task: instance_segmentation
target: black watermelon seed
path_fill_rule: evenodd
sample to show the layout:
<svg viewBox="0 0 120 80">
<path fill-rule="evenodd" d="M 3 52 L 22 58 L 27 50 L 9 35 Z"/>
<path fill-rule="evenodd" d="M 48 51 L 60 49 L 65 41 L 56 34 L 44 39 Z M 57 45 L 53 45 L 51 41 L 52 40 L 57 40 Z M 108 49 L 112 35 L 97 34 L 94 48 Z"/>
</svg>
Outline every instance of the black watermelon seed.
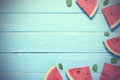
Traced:
<svg viewBox="0 0 120 80">
<path fill-rule="evenodd" d="M 116 39 L 116 41 L 119 41 L 119 39 Z"/>
<path fill-rule="evenodd" d="M 104 75 L 105 75 L 105 73 L 101 73 Z"/>
<path fill-rule="evenodd" d="M 112 13 L 109 14 L 112 15 Z"/>
<path fill-rule="evenodd" d="M 77 73 L 80 73 L 80 70 L 78 70 Z"/>
<path fill-rule="evenodd" d="M 89 75 L 89 73 L 86 74 Z"/>
</svg>

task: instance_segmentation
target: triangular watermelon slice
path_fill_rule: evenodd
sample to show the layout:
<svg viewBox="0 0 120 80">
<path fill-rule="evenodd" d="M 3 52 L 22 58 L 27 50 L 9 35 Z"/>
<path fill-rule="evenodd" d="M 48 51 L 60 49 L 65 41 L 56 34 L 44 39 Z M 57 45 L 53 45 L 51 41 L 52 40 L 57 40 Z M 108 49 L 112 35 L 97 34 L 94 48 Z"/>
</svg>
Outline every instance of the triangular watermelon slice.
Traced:
<svg viewBox="0 0 120 80">
<path fill-rule="evenodd" d="M 92 80 L 92 77 L 90 71 L 89 66 L 84 66 L 86 67 L 78 68 L 74 68 L 67 70 L 67 74 L 70 80 Z"/>
<path fill-rule="evenodd" d="M 120 56 L 120 35 L 119 37 L 115 37 L 107 40 L 105 41 L 104 42 L 105 45 L 108 50 L 114 54 Z"/>
<path fill-rule="evenodd" d="M 107 22 L 111 29 L 115 28 L 120 22 L 120 2 L 118 3 L 117 3 L 102 9 L 102 11 Z"/>
<path fill-rule="evenodd" d="M 95 13 L 98 7 L 99 1 L 100 0 L 76 0 L 76 2 L 79 6 L 80 7 L 81 7 L 86 14 L 90 17 L 92 17 Z"/>
<path fill-rule="evenodd" d="M 114 65 L 113 64 L 105 63 L 103 68 L 102 73 L 100 79 L 101 80 L 120 80 L 120 66 Z"/>
<path fill-rule="evenodd" d="M 54 64 L 48 71 L 45 76 L 45 79 L 43 80 L 63 80 L 63 79 L 56 66 Z"/>
</svg>

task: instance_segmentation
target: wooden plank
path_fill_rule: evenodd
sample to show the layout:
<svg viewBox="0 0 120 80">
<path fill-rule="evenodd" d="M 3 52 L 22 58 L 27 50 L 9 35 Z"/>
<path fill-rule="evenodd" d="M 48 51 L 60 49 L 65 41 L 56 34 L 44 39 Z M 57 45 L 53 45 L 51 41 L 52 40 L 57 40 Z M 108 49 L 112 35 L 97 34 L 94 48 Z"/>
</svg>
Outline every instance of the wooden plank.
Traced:
<svg viewBox="0 0 120 80">
<path fill-rule="evenodd" d="M 45 73 L 19 73 L 21 74 L 17 73 L 18 74 L 14 73 L 16 74 L 12 73 L 14 74 L 10 73 L 12 74 L 0 74 L 0 79 L 3 80 L 44 80 L 44 77 Z M 93 79 L 91 80 L 99 80 L 101 74 L 99 73 L 92 73 Z M 63 80 L 69 80 L 65 73 L 61 73 L 63 78 Z"/>
<path fill-rule="evenodd" d="M 43 80 L 44 78 L 44 77 L 43 73 L 38 73 L 34 74 L 28 73 L 24 74 L 26 73 L 11 73 L 3 74 L 5 73 L 2 74 L 1 72 L 0 76 L 0 80 Z"/>
<path fill-rule="evenodd" d="M 0 13 L 5 12 L 9 13 L 11 12 L 15 13 L 16 12 L 20 13 L 18 12 L 41 12 L 39 13 L 46 12 L 54 12 L 52 13 L 56 12 L 55 13 L 61 12 L 65 13 L 63 12 L 67 13 L 68 12 L 72 13 L 70 12 L 77 13 L 83 13 L 83 11 L 77 6 L 76 1 L 77 0 L 73 0 L 73 4 L 71 8 L 68 8 L 66 5 L 66 0 L 47 0 L 49 1 L 41 0 L 24 0 L 26 1 L 22 0 L 0 0 Z M 99 7 L 98 11 L 96 12 L 101 13 L 101 9 L 104 7 L 103 4 L 104 0 L 100 0 Z M 109 5 L 114 4 L 118 2 L 120 2 L 119 0 L 110 0 L 110 1 Z"/>
<path fill-rule="evenodd" d="M 41 32 L 48 31 L 63 31 L 61 32 L 69 31 L 73 31 L 71 32 L 78 31 L 96 31 L 94 32 L 99 31 L 110 31 L 110 29 L 103 15 L 102 14 L 98 14 L 93 18 L 95 19 L 90 19 L 84 14 L 0 14 L 1 19 L 0 20 L 0 31 L 43 31 Z M 120 32 L 120 25 L 118 25 L 118 27 L 114 30 L 112 31 L 116 32 Z"/>
<path fill-rule="evenodd" d="M 69 53 L 71 54 L 66 53 L 62 54 L 55 53 L 43 54 L 45 53 L 40 53 L 34 54 L 36 53 L 26 54 L 19 54 L 21 53 L 15 54 L 6 54 L 2 53 L 1 55 L 0 53 L 0 73 L 22 73 L 20 72 L 25 73 L 46 73 L 46 72 L 51 66 L 55 64 L 56 66 L 60 63 L 64 64 L 63 65 L 63 69 L 64 67 L 63 71 L 60 70 L 61 73 L 65 73 L 67 69 L 77 67 L 90 66 L 90 69 L 93 74 L 92 68 L 93 64 L 98 64 L 98 68 L 99 67 L 97 72 L 100 73 L 102 71 L 103 65 L 106 62 L 110 63 L 110 59 L 114 57 L 118 59 L 118 63 L 115 65 L 120 65 L 120 57 L 118 57 L 114 56 L 109 53 L 85 53 L 87 54 L 81 53 Z"/>
<path fill-rule="evenodd" d="M 7 74 L 7 75 L 5 74 L 0 75 L 0 78 L 1 80 L 43 80 L 44 79 L 44 73 L 32 74 L 31 73 L 28 73 L 28 74 Z M 99 80 L 99 78 L 101 74 L 100 73 L 92 73 L 93 79 L 92 80 Z M 65 74 L 65 73 L 62 73 L 63 76 L 62 76 L 64 80 L 69 80 L 68 77 Z M 9 75 L 9 76 L 8 76 Z"/>
<path fill-rule="evenodd" d="M 82 32 L 28 32 L 16 33 L 18 32 L 9 33 L 5 32 L 7 33 L 2 32 L 4 33 L 0 33 L 0 44 L 3 46 L 0 46 L 0 51 L 3 52 L 108 52 L 105 48 L 103 44 L 103 41 L 109 38 L 115 37 L 120 35 L 120 33 L 110 33 L 110 36 L 106 37 L 105 35 L 104 37 L 104 32 L 84 32 L 86 33 Z"/>
</svg>

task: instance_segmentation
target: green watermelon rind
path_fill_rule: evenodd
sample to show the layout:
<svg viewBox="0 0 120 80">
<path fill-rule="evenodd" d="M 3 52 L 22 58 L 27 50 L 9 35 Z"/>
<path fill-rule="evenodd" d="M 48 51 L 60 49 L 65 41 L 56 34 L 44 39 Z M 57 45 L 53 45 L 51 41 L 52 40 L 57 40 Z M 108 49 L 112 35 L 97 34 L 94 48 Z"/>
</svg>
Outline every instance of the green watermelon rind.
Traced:
<svg viewBox="0 0 120 80">
<path fill-rule="evenodd" d="M 91 19 L 93 17 L 97 10 L 99 5 L 99 0 L 97 0 L 96 6 L 91 14 L 89 15 Z"/>
<path fill-rule="evenodd" d="M 47 74 L 46 72 L 44 80 L 47 80 L 47 78 L 51 71 L 52 70 L 57 66 L 53 65 L 52 68 L 51 66 L 49 70 L 48 68 Z"/>
<path fill-rule="evenodd" d="M 110 48 L 108 44 L 107 45 L 107 40 L 103 42 L 106 48 L 112 53 L 117 56 L 120 56 L 120 53 L 116 52 Z"/>
</svg>

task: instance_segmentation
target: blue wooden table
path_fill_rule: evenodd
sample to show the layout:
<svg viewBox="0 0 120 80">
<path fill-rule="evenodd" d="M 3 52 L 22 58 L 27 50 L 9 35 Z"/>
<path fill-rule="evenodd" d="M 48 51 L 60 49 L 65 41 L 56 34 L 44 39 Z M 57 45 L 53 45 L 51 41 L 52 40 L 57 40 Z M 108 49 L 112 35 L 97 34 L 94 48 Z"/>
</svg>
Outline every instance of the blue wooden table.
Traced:
<svg viewBox="0 0 120 80">
<path fill-rule="evenodd" d="M 110 59 L 114 57 L 118 59 L 118 63 L 115 65 L 120 65 L 120 57 L 115 56 L 108 52 L 106 48 L 104 47 L 103 42 L 105 40 L 120 35 L 120 24 L 116 29 L 112 30 L 111 31 L 101 11 L 102 8 L 107 7 L 103 5 L 104 0 L 100 0 L 99 7 L 96 13 L 92 19 L 88 18 L 84 13 L 78 6 L 74 0 L 73 1 L 72 7 L 70 7 L 70 8 L 66 6 L 66 0 L 11 0 L 1 0 L 0 3 L 0 80 L 43 80 L 45 74 L 49 68 L 50 67 L 54 64 L 58 65 L 58 63 L 62 63 L 64 68 L 63 70 L 59 70 L 65 80 L 69 80 L 66 75 L 65 73 L 67 69 L 75 67 L 90 66 L 91 71 L 93 78 L 93 80 L 99 80 L 100 75 L 103 67 L 103 64 L 106 62 L 111 63 Z M 92 71 L 92 67 L 94 64 L 98 64 L 98 69 L 97 73 L 96 73 Z M 119 0 L 110 0 L 110 2 L 108 6 L 115 3 L 120 2 Z M 105 31 L 109 31 L 111 35 L 107 37 L 103 35 Z"/>
</svg>

